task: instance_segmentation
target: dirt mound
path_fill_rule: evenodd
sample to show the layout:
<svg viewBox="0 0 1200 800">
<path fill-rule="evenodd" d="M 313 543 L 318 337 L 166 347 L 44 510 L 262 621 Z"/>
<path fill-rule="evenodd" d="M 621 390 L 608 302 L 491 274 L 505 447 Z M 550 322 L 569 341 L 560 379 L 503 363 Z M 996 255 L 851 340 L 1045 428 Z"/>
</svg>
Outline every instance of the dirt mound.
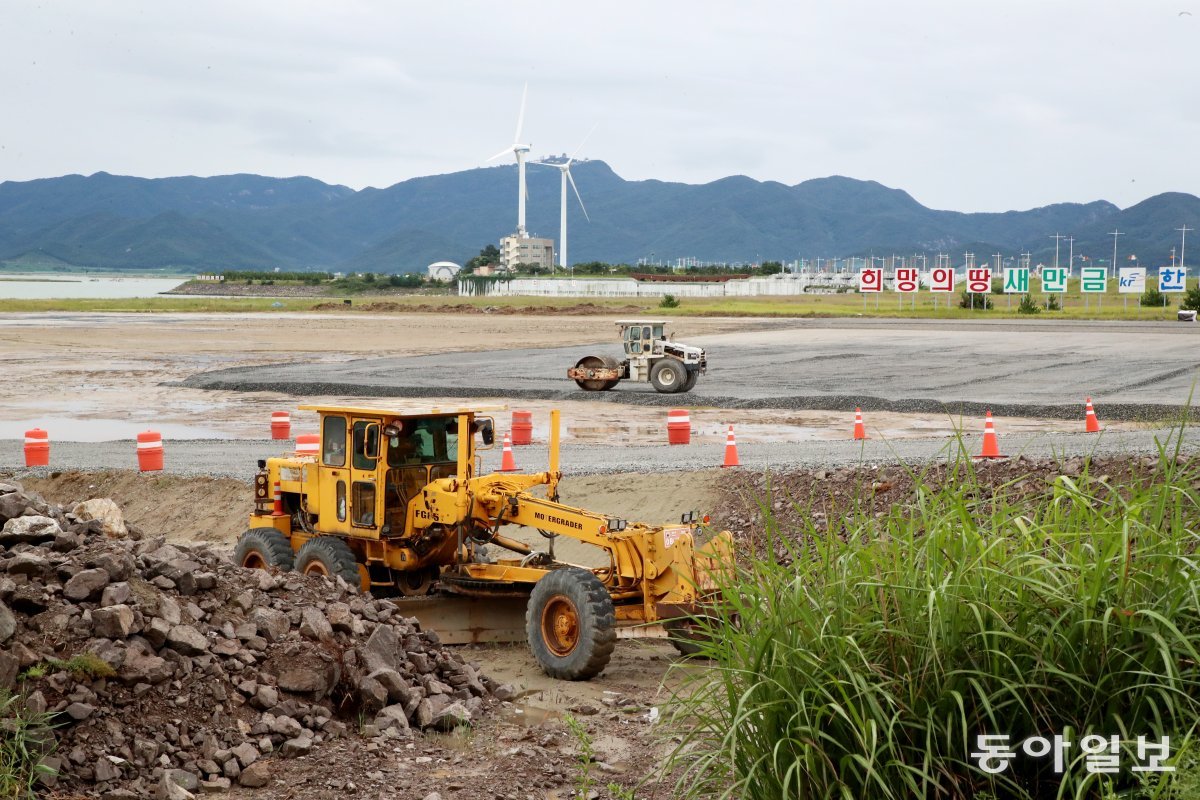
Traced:
<svg viewBox="0 0 1200 800">
<path fill-rule="evenodd" d="M 803 529 L 802 520 L 810 521 L 818 531 L 839 530 L 839 520 L 856 507 L 864 514 L 886 513 L 894 506 L 915 500 L 914 473 L 902 465 L 864 465 L 830 469 L 795 469 L 760 472 L 736 472 L 728 474 L 720 488 L 721 501 L 713 515 L 713 528 L 730 530 L 736 538 L 761 552 L 766 515 L 773 517 L 777 531 L 786 536 Z M 1062 460 L 1021 458 L 973 464 L 984 493 L 1002 492 L 1009 501 L 1051 493 L 1054 479 L 1061 475 L 1077 479 L 1086 469 L 1089 475 L 1116 484 L 1149 480 L 1157 466 L 1157 456 L 1074 457 Z M 939 487 L 959 479 L 966 465 L 953 466 L 943 463 L 915 469 L 915 474 L 926 487 Z M 779 546 L 775 554 L 782 558 L 785 550 Z"/>
<path fill-rule="evenodd" d="M 374 301 L 349 306 L 339 302 L 320 303 L 312 307 L 316 311 L 354 311 L 392 313 L 440 313 L 518 315 L 606 315 L 639 314 L 648 310 L 650 306 L 642 305 L 606 306 L 593 303 L 582 303 L 566 306 L 479 306 L 465 303 L 451 304 L 408 304 L 389 301 Z"/>
<path fill-rule="evenodd" d="M 145 797 L 186 798 L 193 792 L 287 784 L 288 769 L 281 760 L 344 750 L 344 740 L 371 736 L 377 748 L 412 738 L 414 729 L 450 730 L 484 714 L 494 698 L 512 690 L 496 686 L 386 600 L 375 600 L 340 581 L 240 569 L 206 545 L 186 547 L 169 544 L 162 538 L 109 538 L 123 524 L 114 505 L 96 501 L 67 511 L 12 483 L 0 486 L 0 693 L 16 692 L 21 711 L 55 725 L 41 762 L 55 772 L 42 780 L 62 788 L 120 800 Z"/>
<path fill-rule="evenodd" d="M 111 498 L 120 506 L 126 519 L 138 528 L 154 532 L 172 542 L 209 542 L 231 546 L 245 529 L 252 490 L 250 484 L 236 479 L 144 473 L 127 470 L 55 472 L 46 477 L 27 477 L 21 480 L 26 489 L 39 493 L 50 502 L 63 504 L 89 498 Z"/>
</svg>

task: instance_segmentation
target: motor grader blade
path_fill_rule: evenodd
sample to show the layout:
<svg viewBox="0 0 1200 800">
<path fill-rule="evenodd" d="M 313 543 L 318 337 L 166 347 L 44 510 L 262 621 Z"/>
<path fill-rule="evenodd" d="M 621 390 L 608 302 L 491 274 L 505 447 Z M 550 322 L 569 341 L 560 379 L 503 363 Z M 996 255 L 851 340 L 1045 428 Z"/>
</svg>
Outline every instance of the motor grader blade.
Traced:
<svg viewBox="0 0 1200 800">
<path fill-rule="evenodd" d="M 393 601 L 404 616 L 416 618 L 424 630 L 435 631 L 443 644 L 514 643 L 527 641 L 526 616 L 527 599 L 523 597 L 472 597 L 450 594 L 436 594 L 418 598 L 394 598 Z M 618 639 L 665 639 L 670 635 L 661 624 L 627 623 L 618 625 L 615 632 Z"/>
<path fill-rule="evenodd" d="M 526 597 L 471 597 L 441 594 L 417 598 L 398 598 L 393 601 L 404 616 L 417 618 L 423 630 L 435 631 L 443 643 L 456 644 L 522 642 L 526 640 L 525 621 Z"/>
</svg>

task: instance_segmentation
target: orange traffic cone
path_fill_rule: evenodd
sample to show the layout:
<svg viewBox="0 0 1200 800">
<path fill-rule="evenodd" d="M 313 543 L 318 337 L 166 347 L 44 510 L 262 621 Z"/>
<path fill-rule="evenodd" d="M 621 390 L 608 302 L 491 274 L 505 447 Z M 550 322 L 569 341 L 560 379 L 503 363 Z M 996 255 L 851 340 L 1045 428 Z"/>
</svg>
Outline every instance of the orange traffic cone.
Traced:
<svg viewBox="0 0 1200 800">
<path fill-rule="evenodd" d="M 505 433 L 502 450 L 502 463 L 499 471 L 504 472 L 516 472 L 518 468 L 516 466 L 512 448 L 511 433 Z"/>
<path fill-rule="evenodd" d="M 864 440 L 869 438 L 865 430 L 861 409 L 856 407 L 855 414 L 855 419 L 853 433 L 853 440 Z"/>
<path fill-rule="evenodd" d="M 731 467 L 740 466 L 734 432 L 732 423 L 728 429 L 724 461 L 721 467 Z"/>
<path fill-rule="evenodd" d="M 1095 432 L 1100 432 L 1101 430 L 1099 423 L 1094 410 L 1092 401 L 1089 396 L 1086 400 L 1085 425 L 1085 431 L 1090 433 Z"/>
<path fill-rule="evenodd" d="M 990 410 L 987 410 L 985 417 L 985 422 L 982 451 L 976 458 L 979 459 L 998 459 L 1008 457 L 1001 454 L 998 447 L 998 440 L 996 435 Z"/>
<path fill-rule="evenodd" d="M 283 509 L 280 481 L 275 481 L 273 488 L 273 507 L 272 516 L 285 516 L 284 507 Z"/>
</svg>

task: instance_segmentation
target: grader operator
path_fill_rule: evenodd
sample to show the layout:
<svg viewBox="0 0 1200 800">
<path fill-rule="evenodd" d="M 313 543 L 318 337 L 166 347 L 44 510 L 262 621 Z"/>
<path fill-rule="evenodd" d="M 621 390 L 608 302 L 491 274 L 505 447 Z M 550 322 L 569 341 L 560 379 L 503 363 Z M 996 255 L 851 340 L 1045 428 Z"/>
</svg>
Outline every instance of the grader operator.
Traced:
<svg viewBox="0 0 1200 800">
<path fill-rule="evenodd" d="M 678 648 L 687 652 L 694 619 L 704 614 L 715 593 L 714 573 L 731 559 L 732 539 L 727 531 L 717 534 L 701 548 L 696 543 L 703 530 L 695 512 L 682 513 L 679 524 L 655 525 L 635 523 L 559 503 L 559 412 L 552 412 L 549 470 L 533 474 L 482 473 L 479 450 L 492 446 L 494 423 L 478 409 L 432 409 L 418 412 L 348 407 L 300 406 L 320 414 L 321 454 L 260 460 L 255 482 L 255 510 L 235 549 L 234 560 L 242 566 L 337 576 L 367 592 L 427 598 L 423 623 L 437 630 L 443 613 L 452 616 L 455 598 L 489 598 L 489 604 L 515 598 L 524 605 L 524 631 L 534 656 L 548 674 L 563 679 L 589 679 L 604 670 L 618 637 L 671 633 Z M 604 566 L 586 567 L 567 563 L 554 556 L 554 541 L 562 535 L 599 548 Z M 537 529 L 548 543 L 543 551 L 501 533 L 507 525 Z M 488 544 L 509 551 L 513 557 L 492 560 L 485 552 Z"/>
</svg>

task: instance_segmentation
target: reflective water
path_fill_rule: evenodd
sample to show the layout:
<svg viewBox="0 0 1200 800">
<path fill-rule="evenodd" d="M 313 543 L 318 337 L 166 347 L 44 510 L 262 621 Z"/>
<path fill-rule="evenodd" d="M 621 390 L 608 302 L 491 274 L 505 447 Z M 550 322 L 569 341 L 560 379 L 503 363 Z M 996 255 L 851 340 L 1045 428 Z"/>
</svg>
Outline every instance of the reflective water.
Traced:
<svg viewBox="0 0 1200 800">
<path fill-rule="evenodd" d="M 118 299 L 151 297 L 173 289 L 185 281 L 186 277 L 97 276 L 91 274 L 0 274 L 0 299 Z"/>
<path fill-rule="evenodd" d="M 26 431 L 36 427 L 48 431 L 52 447 L 55 441 L 92 442 L 135 440 L 138 433 L 151 429 L 160 433 L 164 439 L 186 440 L 195 439 L 218 439 L 229 438 L 227 433 L 206 427 L 172 423 L 109 419 L 79 419 L 68 417 L 46 416 L 34 416 L 21 420 L 0 419 L 0 439 L 23 439 Z"/>
</svg>

